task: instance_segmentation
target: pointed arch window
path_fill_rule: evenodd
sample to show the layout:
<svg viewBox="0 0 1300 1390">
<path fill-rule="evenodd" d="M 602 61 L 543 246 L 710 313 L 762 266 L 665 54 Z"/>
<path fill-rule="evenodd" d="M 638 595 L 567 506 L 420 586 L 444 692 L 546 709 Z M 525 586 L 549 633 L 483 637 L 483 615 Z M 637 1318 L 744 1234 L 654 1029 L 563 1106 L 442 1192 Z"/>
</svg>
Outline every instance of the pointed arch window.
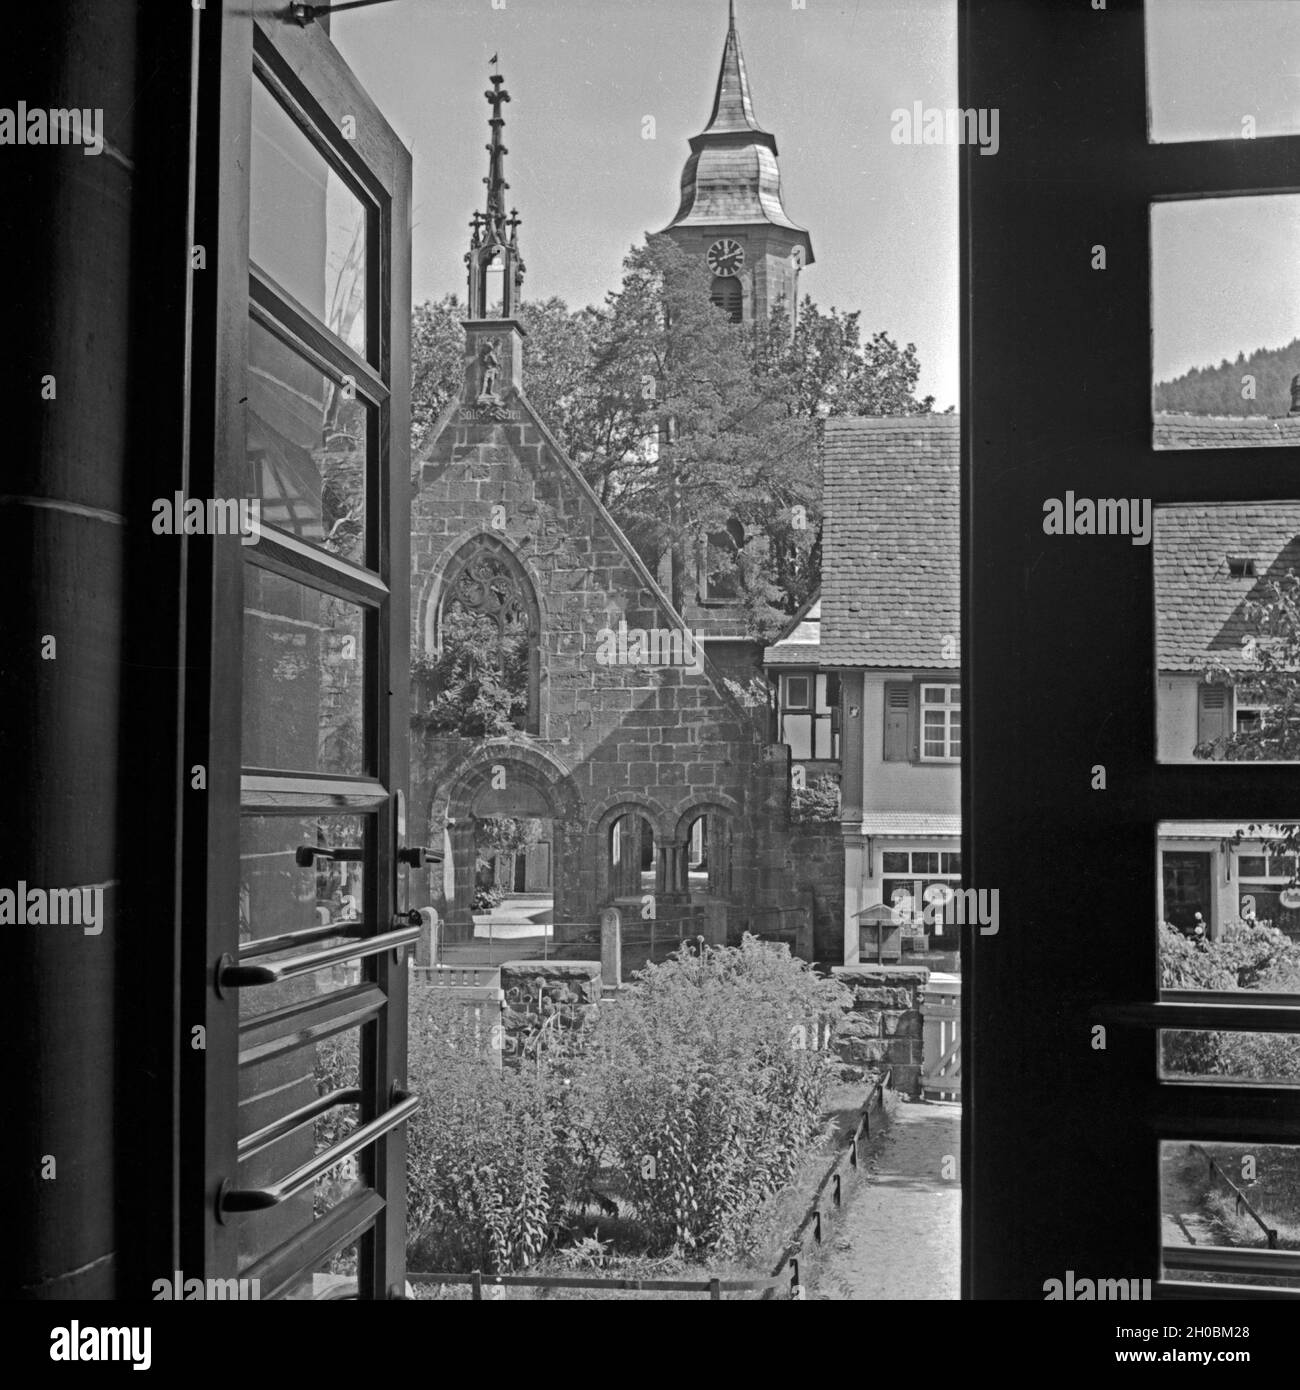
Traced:
<svg viewBox="0 0 1300 1390">
<path fill-rule="evenodd" d="M 426 657 L 421 664 L 426 725 L 432 732 L 459 733 L 468 737 L 495 736 L 515 730 L 536 734 L 540 727 L 540 611 L 530 577 L 512 552 L 498 540 L 484 535 L 471 541 L 449 567 L 431 618 Z"/>
</svg>

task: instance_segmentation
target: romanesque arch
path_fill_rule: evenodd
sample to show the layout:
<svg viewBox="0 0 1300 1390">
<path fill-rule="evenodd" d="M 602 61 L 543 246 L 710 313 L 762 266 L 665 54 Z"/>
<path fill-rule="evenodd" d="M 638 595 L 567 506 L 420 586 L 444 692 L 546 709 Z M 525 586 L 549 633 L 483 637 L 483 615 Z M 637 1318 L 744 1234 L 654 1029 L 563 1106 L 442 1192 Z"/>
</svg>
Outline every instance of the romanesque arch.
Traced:
<svg viewBox="0 0 1300 1390">
<path fill-rule="evenodd" d="M 430 801 L 428 824 L 436 836 L 441 830 L 444 860 L 440 894 L 434 894 L 434 903 L 447 925 L 449 939 L 472 936 L 472 907 L 476 856 L 473 825 L 475 817 L 492 816 L 539 817 L 551 820 L 554 834 L 554 913 L 557 923 L 570 919 L 580 891 L 569 868 L 580 854 L 585 819 L 581 800 L 568 768 L 550 752 L 520 741 L 502 738 L 481 743 L 445 772 Z"/>
</svg>

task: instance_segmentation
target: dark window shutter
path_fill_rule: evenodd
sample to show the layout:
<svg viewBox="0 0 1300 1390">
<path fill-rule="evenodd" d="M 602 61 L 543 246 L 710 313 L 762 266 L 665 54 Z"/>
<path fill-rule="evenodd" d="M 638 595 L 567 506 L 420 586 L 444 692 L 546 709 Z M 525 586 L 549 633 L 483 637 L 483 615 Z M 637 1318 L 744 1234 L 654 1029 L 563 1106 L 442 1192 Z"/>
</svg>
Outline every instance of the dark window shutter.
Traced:
<svg viewBox="0 0 1300 1390">
<path fill-rule="evenodd" d="M 1229 688 L 1223 685 L 1201 684 L 1198 688 L 1198 718 L 1197 743 L 1205 743 L 1227 736 L 1231 731 L 1231 701 Z"/>
<path fill-rule="evenodd" d="M 912 685 L 908 682 L 886 682 L 884 688 L 884 761 L 909 761 L 912 743 Z"/>
</svg>

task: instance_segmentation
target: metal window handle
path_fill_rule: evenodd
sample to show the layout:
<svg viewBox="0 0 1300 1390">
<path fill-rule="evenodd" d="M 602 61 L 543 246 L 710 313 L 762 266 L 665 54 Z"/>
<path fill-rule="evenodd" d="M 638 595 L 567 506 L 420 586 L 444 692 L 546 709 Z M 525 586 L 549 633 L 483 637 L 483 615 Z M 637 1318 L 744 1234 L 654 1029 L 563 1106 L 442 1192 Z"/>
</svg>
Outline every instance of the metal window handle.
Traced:
<svg viewBox="0 0 1300 1390">
<path fill-rule="evenodd" d="M 411 925 L 408 915 L 402 928 L 365 938 L 358 944 L 349 943 L 299 955 L 277 962 L 239 964 L 229 955 L 223 955 L 217 965 L 216 986 L 219 995 L 227 988 L 274 984 L 327 967 L 365 958 L 414 943 L 420 935 L 419 921 Z"/>
<path fill-rule="evenodd" d="M 364 858 L 364 850 L 360 847 L 323 847 L 305 845 L 295 848 L 295 862 L 299 867 L 312 868 L 317 859 L 324 859 L 339 862 L 358 862 Z"/>
<path fill-rule="evenodd" d="M 397 862 L 419 869 L 431 864 L 440 864 L 444 861 L 442 852 L 428 847 L 414 846 L 397 849 Z"/>
<path fill-rule="evenodd" d="M 395 1103 L 392 1108 L 290 1173 L 278 1183 L 268 1187 L 248 1189 L 229 1187 L 223 1182 L 217 1201 L 218 1214 L 263 1210 L 278 1205 L 310 1186 L 323 1174 L 340 1162 L 372 1144 L 407 1120 L 420 1106 L 420 1098 L 398 1091 L 394 1096 Z"/>
</svg>

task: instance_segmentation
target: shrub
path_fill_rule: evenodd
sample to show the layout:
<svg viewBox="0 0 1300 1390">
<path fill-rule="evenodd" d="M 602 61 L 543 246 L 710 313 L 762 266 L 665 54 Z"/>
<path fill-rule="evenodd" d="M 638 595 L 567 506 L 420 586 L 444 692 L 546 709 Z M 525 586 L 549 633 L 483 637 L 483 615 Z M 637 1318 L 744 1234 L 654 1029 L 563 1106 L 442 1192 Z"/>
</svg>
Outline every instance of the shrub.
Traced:
<svg viewBox="0 0 1300 1390">
<path fill-rule="evenodd" d="M 747 1251 L 761 1203 L 788 1181 L 811 1144 L 820 1140 L 823 1100 L 839 1071 L 832 1051 L 816 1047 L 822 1022 L 838 1015 L 844 987 L 819 978 L 783 946 L 746 935 L 738 948 L 682 949 L 662 965 L 649 965 L 616 1006 L 603 1010 L 591 1045 L 574 1063 L 575 1104 L 589 1111 L 653 1248 L 732 1258 Z"/>
<path fill-rule="evenodd" d="M 1283 933 L 1267 923 L 1238 920 L 1227 924 L 1218 940 L 1196 943 L 1166 923 L 1160 923 L 1161 985 L 1167 989 L 1300 991 L 1300 949 Z M 1165 1068 L 1176 1075 L 1237 1077 L 1263 1079 L 1283 1077 L 1300 1078 L 1300 1037 L 1290 1035 L 1181 1031 L 1162 1034 L 1162 1056 Z"/>
<path fill-rule="evenodd" d="M 804 787 L 791 789 L 790 818 L 792 823 L 827 822 L 839 822 L 841 807 L 841 792 L 838 780 L 832 775 L 821 775 Z"/>
</svg>

